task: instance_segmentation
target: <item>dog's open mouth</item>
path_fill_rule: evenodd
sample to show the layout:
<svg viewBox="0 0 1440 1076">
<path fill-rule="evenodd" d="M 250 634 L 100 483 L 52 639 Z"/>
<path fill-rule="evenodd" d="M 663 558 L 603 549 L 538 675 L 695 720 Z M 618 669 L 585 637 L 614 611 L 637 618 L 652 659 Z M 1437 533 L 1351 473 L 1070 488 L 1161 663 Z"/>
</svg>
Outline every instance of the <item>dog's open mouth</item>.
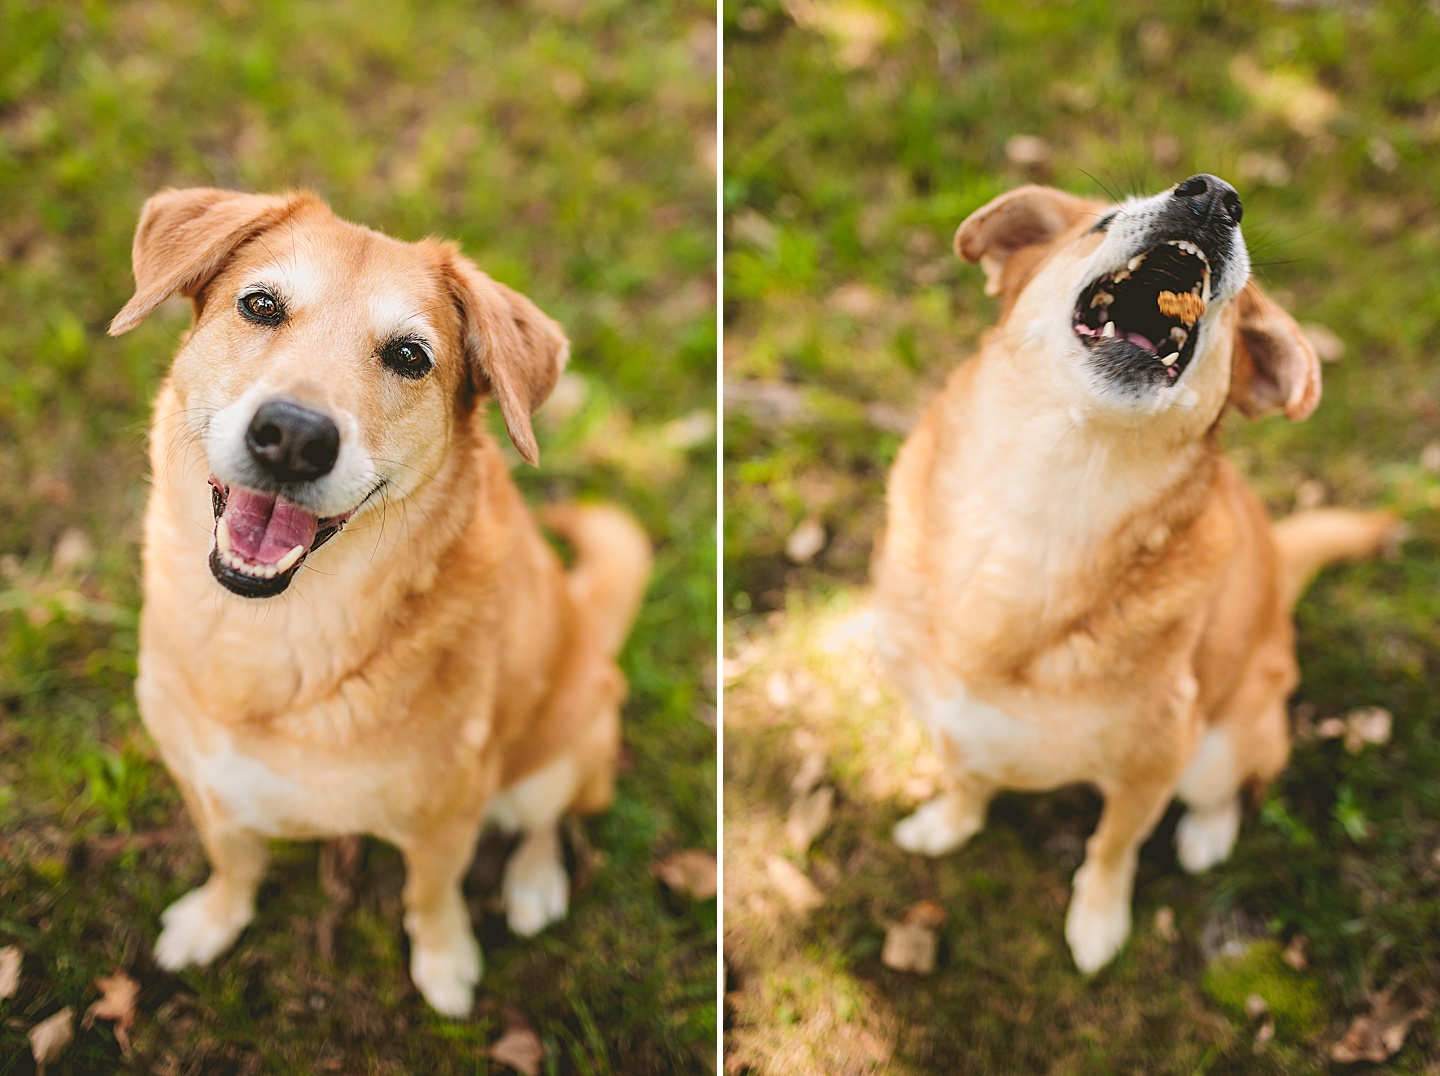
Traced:
<svg viewBox="0 0 1440 1076">
<path fill-rule="evenodd" d="M 1116 372 L 1161 385 L 1177 381 L 1191 359 L 1209 297 L 1210 271 L 1207 256 L 1193 243 L 1176 239 L 1133 257 L 1125 268 L 1103 275 L 1082 292 L 1073 315 L 1073 331 L 1104 366 Z"/>
<path fill-rule="evenodd" d="M 339 532 L 354 512 L 322 519 L 280 495 L 226 484 L 211 476 L 212 505 L 215 517 L 214 545 L 208 562 L 217 581 L 237 595 L 255 598 L 275 596 L 285 590 L 308 555 Z"/>
</svg>

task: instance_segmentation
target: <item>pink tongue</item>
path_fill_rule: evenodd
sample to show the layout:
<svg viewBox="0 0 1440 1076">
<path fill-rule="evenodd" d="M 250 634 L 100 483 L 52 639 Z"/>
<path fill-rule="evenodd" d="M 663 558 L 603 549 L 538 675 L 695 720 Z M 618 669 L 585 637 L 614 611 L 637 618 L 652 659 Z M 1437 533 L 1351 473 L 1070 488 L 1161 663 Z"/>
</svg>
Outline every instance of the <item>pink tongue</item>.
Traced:
<svg viewBox="0 0 1440 1076">
<path fill-rule="evenodd" d="M 1119 335 L 1123 338 L 1149 351 L 1158 353 L 1158 348 L 1149 338 L 1139 333 L 1127 331 L 1121 331 Z"/>
<path fill-rule="evenodd" d="M 233 551 L 252 563 L 274 564 L 298 544 L 308 550 L 314 540 L 317 529 L 316 517 L 293 503 L 274 495 L 232 486 L 228 495 L 223 515 L 228 529 Z"/>
</svg>

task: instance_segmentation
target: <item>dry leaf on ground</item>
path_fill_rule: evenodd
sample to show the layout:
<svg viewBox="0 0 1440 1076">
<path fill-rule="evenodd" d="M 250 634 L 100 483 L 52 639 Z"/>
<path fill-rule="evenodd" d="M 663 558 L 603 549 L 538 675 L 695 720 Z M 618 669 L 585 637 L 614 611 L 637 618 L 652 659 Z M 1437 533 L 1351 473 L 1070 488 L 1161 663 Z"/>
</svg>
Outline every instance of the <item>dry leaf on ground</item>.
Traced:
<svg viewBox="0 0 1440 1076">
<path fill-rule="evenodd" d="M 501 1037 L 487 1048 L 487 1056 L 498 1063 L 505 1065 L 526 1076 L 538 1076 L 544 1056 L 543 1046 L 534 1029 L 518 1011 L 507 1008 L 505 1014 L 507 1027 Z"/>
<path fill-rule="evenodd" d="M 924 974 L 932 973 L 936 966 L 938 940 L 935 930 L 919 924 L 907 924 L 902 922 L 891 925 L 887 930 L 881 956 L 882 963 L 893 970 Z"/>
<path fill-rule="evenodd" d="M 785 544 L 785 553 L 792 562 L 801 565 L 809 563 L 825 546 L 827 537 L 823 522 L 816 516 L 811 515 L 806 517 L 790 534 Z"/>
<path fill-rule="evenodd" d="M 795 912 L 813 911 L 824 903 L 824 897 L 808 876 L 788 861 L 772 854 L 766 861 L 767 874 L 773 886 Z"/>
<path fill-rule="evenodd" d="M 1309 964 L 1307 953 L 1308 939 L 1304 934 L 1297 934 L 1292 939 L 1284 951 L 1282 958 L 1286 964 L 1298 971 L 1308 970 Z"/>
<path fill-rule="evenodd" d="M 82 1022 L 82 1028 L 89 1028 L 97 1018 L 112 1021 L 115 1037 L 125 1055 L 130 1054 L 129 1033 L 135 1018 L 135 1005 L 139 992 L 139 984 L 125 972 L 121 971 L 112 976 L 96 978 L 94 985 L 101 990 L 102 996 L 89 1007 Z"/>
<path fill-rule="evenodd" d="M 813 842 L 829 825 L 835 801 L 835 788 L 825 785 L 798 797 L 791 807 L 787 817 L 786 830 L 792 852 L 803 854 L 808 850 Z"/>
<path fill-rule="evenodd" d="M 818 785 L 826 773 L 826 758 L 820 751 L 811 751 L 804 756 L 798 769 L 791 782 L 791 789 L 797 796 L 806 794 Z"/>
<path fill-rule="evenodd" d="M 1411 994 L 1392 988 L 1382 992 L 1373 999 L 1370 1013 L 1355 1018 L 1339 1041 L 1332 1047 L 1330 1055 L 1333 1060 L 1345 1064 L 1363 1061 L 1378 1063 L 1386 1060 L 1400 1050 L 1410 1027 L 1414 1021 L 1427 1014 L 1429 1004 Z"/>
<path fill-rule="evenodd" d="M 1175 914 L 1173 908 L 1167 906 L 1163 906 L 1156 911 L 1154 923 L 1156 933 L 1165 942 L 1171 944 L 1178 940 L 1179 935 L 1175 923 Z"/>
<path fill-rule="evenodd" d="M 927 900 L 921 900 L 910 906 L 902 916 L 900 922 L 905 925 L 912 926 L 918 926 L 932 930 L 938 930 L 948 919 L 948 913 L 943 906 L 933 901 Z"/>
<path fill-rule="evenodd" d="M 32 1052 L 36 1065 L 37 1076 L 42 1076 L 47 1065 L 58 1059 L 74 1038 L 74 1010 L 67 1007 L 33 1027 L 28 1034 Z"/>
<path fill-rule="evenodd" d="M 714 853 L 701 850 L 687 850 L 672 854 L 654 866 L 653 873 L 671 890 L 684 893 L 698 900 L 705 900 L 715 897 L 718 888 L 716 859 Z"/>
<path fill-rule="evenodd" d="M 7 946 L 0 949 L 0 1001 L 12 996 L 18 991 L 22 957 L 21 950 L 16 946 Z"/>
<path fill-rule="evenodd" d="M 1356 754 L 1367 744 L 1385 744 L 1391 739 L 1393 720 L 1391 713 L 1380 707 L 1365 707 L 1353 711 L 1346 716 L 1345 748 L 1349 753 Z"/>
<path fill-rule="evenodd" d="M 945 908 L 934 901 L 922 900 L 910 906 L 898 922 L 888 927 L 881 955 L 882 964 L 894 970 L 923 974 L 931 973 L 936 967 L 938 944 L 937 930 L 949 919 Z"/>
</svg>

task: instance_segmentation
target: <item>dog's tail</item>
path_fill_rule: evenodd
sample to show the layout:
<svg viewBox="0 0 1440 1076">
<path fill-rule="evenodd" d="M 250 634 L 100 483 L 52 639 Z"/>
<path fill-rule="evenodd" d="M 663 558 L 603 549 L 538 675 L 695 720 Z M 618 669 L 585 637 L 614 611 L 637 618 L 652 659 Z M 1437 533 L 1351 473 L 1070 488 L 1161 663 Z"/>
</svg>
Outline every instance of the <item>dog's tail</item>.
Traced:
<svg viewBox="0 0 1440 1076">
<path fill-rule="evenodd" d="M 613 506 L 570 502 L 550 506 L 541 513 L 545 523 L 572 544 L 577 558 L 568 578 L 570 593 L 577 604 L 588 613 L 599 628 L 605 651 L 610 658 L 618 654 L 637 614 L 647 586 L 651 564 L 651 549 L 648 537 L 633 517 Z"/>
<path fill-rule="evenodd" d="M 1273 524 L 1273 531 L 1280 557 L 1280 578 L 1281 596 L 1286 608 L 1292 607 L 1313 577 L 1325 565 L 1337 560 L 1356 559 L 1378 554 L 1404 537 L 1400 519 L 1388 512 L 1359 512 L 1341 509 L 1316 509 L 1298 513 Z"/>
</svg>

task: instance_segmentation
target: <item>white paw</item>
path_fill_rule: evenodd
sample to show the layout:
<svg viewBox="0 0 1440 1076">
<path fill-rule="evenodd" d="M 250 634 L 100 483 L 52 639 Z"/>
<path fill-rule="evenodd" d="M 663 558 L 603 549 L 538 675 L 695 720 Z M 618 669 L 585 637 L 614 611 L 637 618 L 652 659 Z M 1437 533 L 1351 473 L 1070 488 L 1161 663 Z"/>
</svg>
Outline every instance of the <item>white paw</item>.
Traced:
<svg viewBox="0 0 1440 1076">
<path fill-rule="evenodd" d="M 506 871 L 502 888 L 509 928 L 517 935 L 527 937 L 537 934 L 547 926 L 562 919 L 568 910 L 569 879 L 562 864 L 553 860 L 513 863 Z"/>
<path fill-rule="evenodd" d="M 1176 831 L 1177 856 L 1183 868 L 1191 873 L 1200 873 L 1222 862 L 1230 855 L 1237 837 L 1240 823 L 1240 809 L 1238 798 L 1232 798 L 1222 807 L 1205 811 L 1189 808 L 1181 818 Z"/>
<path fill-rule="evenodd" d="M 482 962 L 480 946 L 469 930 L 463 930 L 448 949 L 413 949 L 411 963 L 412 980 L 430 1005 L 444 1015 L 455 1018 L 467 1017 L 472 1009 L 475 988 L 481 978 Z"/>
<path fill-rule="evenodd" d="M 1065 936 L 1077 968 L 1085 975 L 1092 974 L 1110 962 L 1121 949 L 1131 930 L 1130 886 L 1096 883 L 1093 873 L 1088 876 L 1083 865 L 1075 876 L 1074 890 L 1066 917 Z"/>
<path fill-rule="evenodd" d="M 967 814 L 960 803 L 949 794 L 943 794 L 920 807 L 913 814 L 896 825 L 893 831 L 893 838 L 900 847 L 910 852 L 932 856 L 939 856 L 958 849 L 982 827 L 983 819 L 973 814 Z"/>
<path fill-rule="evenodd" d="M 193 890 L 165 909 L 161 916 L 164 927 L 155 945 L 155 960 L 163 968 L 174 971 L 191 964 L 206 965 L 235 942 L 254 914 L 253 901 L 248 898 L 236 898 L 208 883 Z"/>
</svg>

